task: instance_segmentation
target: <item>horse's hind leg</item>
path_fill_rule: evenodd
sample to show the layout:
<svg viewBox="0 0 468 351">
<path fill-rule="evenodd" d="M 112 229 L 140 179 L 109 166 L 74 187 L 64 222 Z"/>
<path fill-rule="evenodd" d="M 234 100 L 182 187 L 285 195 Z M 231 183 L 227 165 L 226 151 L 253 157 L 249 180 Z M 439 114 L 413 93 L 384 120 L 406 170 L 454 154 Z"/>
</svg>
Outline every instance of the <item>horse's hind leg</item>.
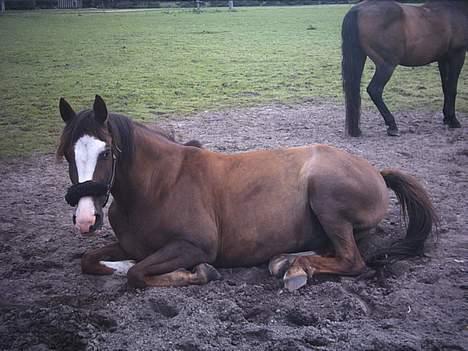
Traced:
<svg viewBox="0 0 468 351">
<path fill-rule="evenodd" d="M 383 117 L 386 125 L 388 125 L 387 134 L 391 136 L 399 136 L 399 132 L 394 117 L 387 107 L 383 100 L 383 93 L 385 86 L 390 79 L 394 71 L 396 66 L 391 65 L 386 63 L 380 63 L 376 65 L 376 70 L 372 79 L 367 88 L 367 92 Z"/>
<path fill-rule="evenodd" d="M 315 256 L 318 254 L 313 251 L 308 251 L 306 252 L 293 253 L 285 254 L 281 254 L 274 257 L 270 259 L 268 267 L 271 275 L 272 275 L 278 278 L 282 278 L 291 265 L 298 257 L 307 256 Z"/>
<path fill-rule="evenodd" d="M 458 79 L 465 60 L 465 50 L 458 52 L 447 57 L 440 61 L 439 62 L 439 68 L 444 96 L 444 104 L 443 111 L 444 117 L 443 122 L 451 128 L 460 128 L 461 126 L 456 117 L 455 108 L 455 103 L 457 92 Z"/>
<path fill-rule="evenodd" d="M 333 218 L 327 216 L 329 219 L 320 218 L 322 226 L 332 242 L 334 250 L 334 256 L 330 257 L 326 257 L 318 255 L 306 255 L 295 258 L 283 277 L 284 283 L 286 288 L 291 291 L 299 288 L 306 284 L 307 278 L 317 274 L 325 273 L 328 274 L 351 275 L 357 275 L 363 272 L 366 266 L 358 249 L 353 234 L 353 228 L 351 223 L 339 220 L 338 217 Z"/>
</svg>

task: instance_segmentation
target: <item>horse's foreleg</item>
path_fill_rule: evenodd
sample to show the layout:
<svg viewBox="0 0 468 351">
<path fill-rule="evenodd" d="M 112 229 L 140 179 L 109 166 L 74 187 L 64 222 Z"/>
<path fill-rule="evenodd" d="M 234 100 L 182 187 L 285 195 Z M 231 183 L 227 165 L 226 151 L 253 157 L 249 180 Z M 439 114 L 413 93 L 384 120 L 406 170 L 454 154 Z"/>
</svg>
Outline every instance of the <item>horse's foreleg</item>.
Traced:
<svg viewBox="0 0 468 351">
<path fill-rule="evenodd" d="M 383 92 L 386 85 L 390 79 L 394 71 L 396 66 L 384 63 L 376 64 L 376 70 L 372 79 L 367 88 L 367 92 L 378 109 L 384 119 L 385 123 L 388 127 L 387 134 L 391 136 L 398 136 L 399 134 L 398 128 L 396 123 L 394 117 L 387 107 L 383 100 Z"/>
<path fill-rule="evenodd" d="M 194 267 L 192 271 L 189 271 L 185 269 L 181 269 L 168 273 L 160 275 L 148 276 L 144 277 L 144 281 L 147 286 L 157 286 L 161 287 L 176 286 L 199 285 L 205 284 L 213 280 L 217 280 L 221 279 L 221 276 L 217 270 L 212 266 L 206 263 L 202 263 Z"/>
<path fill-rule="evenodd" d="M 114 273 L 119 267 L 115 266 L 115 267 L 106 266 L 102 261 L 106 260 L 119 261 L 124 260 L 128 260 L 129 257 L 120 246 L 119 243 L 114 243 L 101 248 L 89 251 L 84 254 L 81 259 L 81 266 L 82 272 L 86 274 L 105 275 L 109 275 Z"/>
<path fill-rule="evenodd" d="M 129 270 L 127 274 L 128 282 L 130 286 L 140 288 L 148 286 L 182 286 L 194 284 L 205 284 L 211 280 L 220 279 L 219 273 L 206 262 L 214 261 L 213 257 L 200 248 L 186 241 L 173 241 L 138 263 Z M 194 267 L 192 272 L 185 270 Z"/>
<path fill-rule="evenodd" d="M 459 76 L 465 60 L 465 51 L 457 52 L 449 56 L 443 60 L 439 61 L 439 70 L 441 78 L 444 95 L 444 104 L 443 111 L 444 117 L 443 122 L 451 128 L 460 128 L 461 126 L 456 117 L 455 108 L 455 103 L 457 92 L 457 87 Z"/>
<path fill-rule="evenodd" d="M 295 290 L 303 286 L 307 283 L 307 278 L 311 277 L 315 274 L 324 274 L 357 275 L 361 273 L 365 270 L 366 266 L 358 249 L 353 234 L 353 229 L 351 224 L 346 222 L 330 221 L 329 223 L 325 222 L 321 222 L 322 226 L 333 243 L 334 252 L 334 256 L 330 257 L 326 257 L 318 255 L 300 255 L 294 259 L 289 267 L 286 271 L 283 278 L 285 286 L 290 291 Z"/>
</svg>

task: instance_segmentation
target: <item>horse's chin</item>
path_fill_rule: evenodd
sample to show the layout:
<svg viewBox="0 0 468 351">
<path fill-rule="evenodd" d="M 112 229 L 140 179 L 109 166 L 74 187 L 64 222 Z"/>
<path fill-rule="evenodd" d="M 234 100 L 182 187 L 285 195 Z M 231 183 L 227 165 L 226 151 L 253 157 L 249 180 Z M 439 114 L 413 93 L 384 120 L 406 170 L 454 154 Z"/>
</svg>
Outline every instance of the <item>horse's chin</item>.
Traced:
<svg viewBox="0 0 468 351">
<path fill-rule="evenodd" d="M 101 232 L 101 228 L 96 228 L 98 229 L 93 229 L 88 232 L 82 233 L 78 231 L 79 234 L 83 237 L 88 238 L 86 237 L 91 237 L 99 235 Z"/>
<path fill-rule="evenodd" d="M 88 237 L 93 236 L 100 233 L 103 225 L 102 215 L 99 218 L 98 216 L 98 221 L 89 228 L 89 231 L 85 232 L 81 232 L 75 225 L 75 230 L 77 234 L 79 234 L 84 237 Z"/>
<path fill-rule="evenodd" d="M 88 235 L 98 234 L 100 233 L 102 228 L 103 224 L 102 216 L 100 216 L 97 222 L 91 227 L 89 232 L 83 234 L 85 235 L 90 234 Z"/>
</svg>

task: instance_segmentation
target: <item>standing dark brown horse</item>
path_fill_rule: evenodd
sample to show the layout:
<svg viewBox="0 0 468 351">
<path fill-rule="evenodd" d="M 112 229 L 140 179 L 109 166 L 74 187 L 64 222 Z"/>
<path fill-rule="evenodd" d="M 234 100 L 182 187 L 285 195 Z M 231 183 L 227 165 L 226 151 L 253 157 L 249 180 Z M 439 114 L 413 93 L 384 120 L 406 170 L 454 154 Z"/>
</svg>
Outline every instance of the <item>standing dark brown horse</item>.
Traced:
<svg viewBox="0 0 468 351">
<path fill-rule="evenodd" d="M 460 124 L 455 115 L 455 102 L 458 80 L 468 47 L 468 1 L 430 1 L 421 6 L 407 5 L 391 1 L 378 1 L 368 0 L 355 5 L 344 17 L 342 28 L 342 74 L 346 105 L 346 133 L 352 136 L 359 136 L 361 132 L 359 127 L 361 99 L 360 94 L 361 78 L 367 55 L 376 65 L 374 76 L 366 89 L 384 119 L 388 135 L 395 136 L 399 135 L 398 127 L 393 116 L 382 99 L 383 90 L 393 73 L 397 65 L 412 66 L 421 66 L 434 62 L 438 62 L 444 96 L 443 122 L 451 128 L 459 128 Z"/>
<path fill-rule="evenodd" d="M 283 277 L 286 288 L 293 290 L 303 286 L 313 274 L 327 273 L 356 276 L 366 268 L 354 238 L 375 227 L 386 215 L 389 198 L 387 186 L 395 191 L 409 220 L 406 237 L 381 253 L 402 256 L 420 254 L 431 230 L 435 215 L 427 194 L 415 179 L 396 170 L 378 171 L 365 160 L 330 146 L 320 145 L 265 151 L 256 151 L 229 155 L 176 143 L 161 132 L 156 132 L 121 115 L 109 113 L 103 99 L 96 95 L 93 108 L 76 113 L 64 99 L 59 100 L 61 116 L 66 123 L 58 150 L 58 157 L 64 156 L 69 164 L 69 173 L 72 184 L 65 199 L 75 208 L 75 226 L 83 234 L 90 234 L 102 224 L 102 210 L 110 191 L 114 198 L 109 210 L 109 219 L 118 241 L 114 244 L 85 253 L 82 259 L 82 272 L 90 274 L 126 273 L 129 285 L 136 287 L 201 284 L 220 277 L 213 265 L 219 267 L 251 266 L 270 261 L 270 270 L 276 277 Z M 110 262 L 132 259 L 135 263 Z"/>
</svg>

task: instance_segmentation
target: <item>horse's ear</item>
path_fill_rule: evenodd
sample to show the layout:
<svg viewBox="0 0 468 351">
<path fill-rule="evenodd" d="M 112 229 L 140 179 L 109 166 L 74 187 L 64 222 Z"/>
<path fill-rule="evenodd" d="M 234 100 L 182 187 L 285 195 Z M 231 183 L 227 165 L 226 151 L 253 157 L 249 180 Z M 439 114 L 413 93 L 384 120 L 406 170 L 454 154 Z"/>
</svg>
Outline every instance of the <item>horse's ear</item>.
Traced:
<svg viewBox="0 0 468 351">
<path fill-rule="evenodd" d="M 64 122 L 68 124 L 76 115 L 75 111 L 72 108 L 68 102 L 62 97 L 61 99 L 60 97 L 59 107 L 60 113 L 62 118 Z"/>
<path fill-rule="evenodd" d="M 96 95 L 93 107 L 94 112 L 96 120 L 101 123 L 105 122 L 108 116 L 108 113 L 106 105 L 103 99 L 98 95 Z"/>
</svg>

